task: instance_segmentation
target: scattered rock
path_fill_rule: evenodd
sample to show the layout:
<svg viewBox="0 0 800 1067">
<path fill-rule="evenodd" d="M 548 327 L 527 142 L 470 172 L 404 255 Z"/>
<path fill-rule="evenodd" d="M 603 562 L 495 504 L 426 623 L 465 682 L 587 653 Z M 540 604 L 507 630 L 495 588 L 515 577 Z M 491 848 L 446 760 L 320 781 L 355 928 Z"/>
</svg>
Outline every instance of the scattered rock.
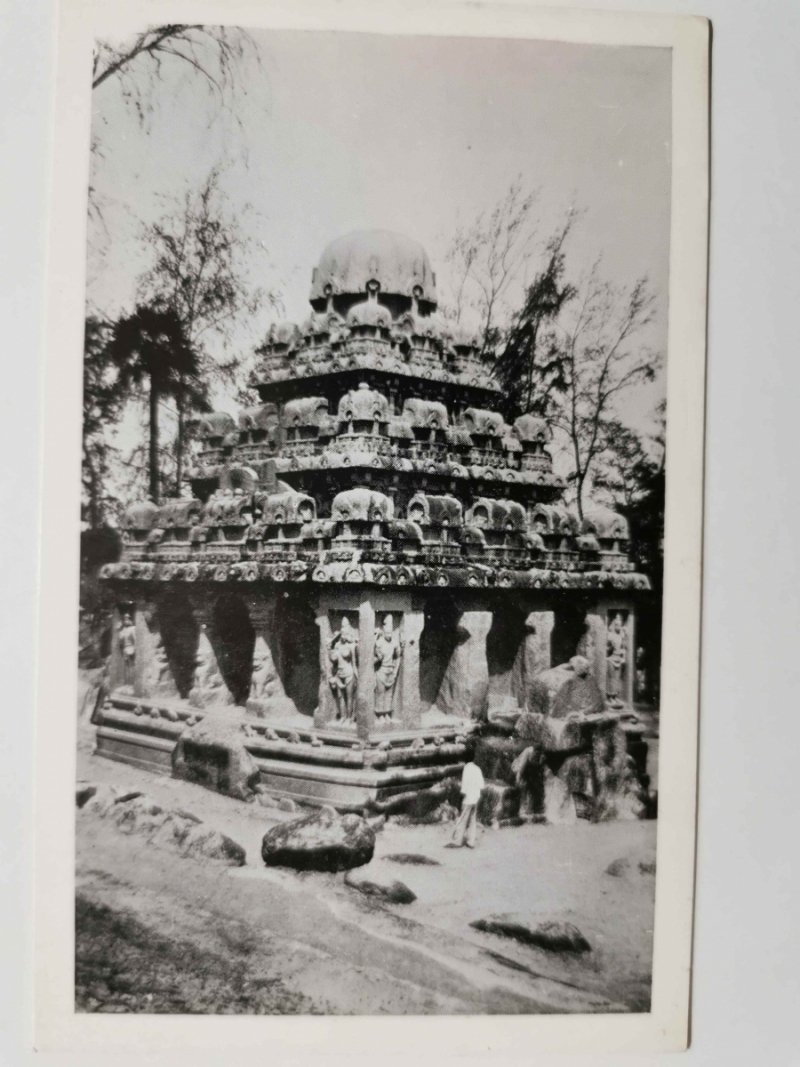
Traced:
<svg viewBox="0 0 800 1067">
<path fill-rule="evenodd" d="M 194 856 L 222 861 L 229 866 L 244 866 L 246 862 L 246 856 L 245 849 L 226 835 L 202 825 L 193 826 L 185 836 L 181 844 L 181 853 L 188 857 Z"/>
<path fill-rule="evenodd" d="M 375 833 L 363 818 L 354 814 L 332 816 L 329 811 L 321 810 L 304 817 L 271 828 L 265 835 L 262 842 L 262 857 L 266 866 L 284 866 L 299 870 L 309 870 L 334 872 L 348 870 L 368 863 L 374 854 Z"/>
<path fill-rule="evenodd" d="M 604 872 L 613 877 L 619 877 L 626 876 L 634 870 L 641 875 L 653 876 L 656 872 L 656 857 L 654 852 L 646 852 L 642 854 L 636 854 L 625 857 L 620 857 L 611 862 Z"/>
<path fill-rule="evenodd" d="M 317 736 L 313 736 L 310 742 L 312 746 L 316 748 L 323 747 L 323 743 L 321 739 Z"/>
<path fill-rule="evenodd" d="M 366 818 L 367 823 L 375 833 L 382 831 L 386 823 L 387 819 L 386 815 L 382 814 L 380 815 Z"/>
<path fill-rule="evenodd" d="M 529 944 L 549 951 L 558 952 L 583 953 L 591 950 L 591 946 L 577 927 L 568 922 L 547 920 L 530 922 L 512 915 L 497 915 L 473 921 L 470 926 L 481 931 L 513 939 L 523 944 Z"/>
<path fill-rule="evenodd" d="M 621 857 L 611 862 L 606 869 L 605 873 L 613 877 L 621 877 L 627 874 L 630 869 L 630 862 L 627 858 Z"/>
<path fill-rule="evenodd" d="M 440 866 L 439 861 L 420 854 L 410 853 L 398 853 L 385 856 L 385 859 L 396 863 L 412 865 L 421 865 Z"/>
<path fill-rule="evenodd" d="M 288 735 L 286 739 L 288 743 L 295 744 L 300 744 L 301 740 L 299 733 L 296 731 L 291 731 Z"/>
<path fill-rule="evenodd" d="M 648 875 L 656 875 L 656 858 L 655 854 L 639 859 L 638 868 L 641 874 Z"/>
<path fill-rule="evenodd" d="M 239 799 L 250 800 L 254 798 L 254 788 L 259 780 L 260 773 L 252 757 L 245 747 L 240 720 L 227 711 L 224 715 L 208 711 L 201 722 L 187 729 L 180 735 L 172 754 L 173 776 L 199 784 L 218 792 Z"/>
<path fill-rule="evenodd" d="M 337 810 L 331 804 L 325 804 L 321 806 L 319 810 L 328 814 L 328 816 L 332 818 L 336 818 L 338 814 Z"/>
<path fill-rule="evenodd" d="M 277 797 L 276 802 L 277 808 L 282 811 L 289 813 L 293 813 L 297 811 L 297 805 L 293 799 L 286 797 Z"/>
<path fill-rule="evenodd" d="M 115 805 L 120 798 L 119 791 L 108 785 L 103 784 L 93 787 L 94 790 L 91 796 L 85 800 L 83 804 L 79 806 L 82 810 L 90 814 L 105 816 L 108 811 Z"/>
<path fill-rule="evenodd" d="M 84 806 L 97 792 L 97 787 L 93 785 L 87 785 L 76 790 L 76 804 L 79 809 L 84 807 Z"/>
<path fill-rule="evenodd" d="M 345 884 L 366 896 L 378 899 L 387 903 L 398 904 L 410 904 L 418 898 L 402 881 L 394 880 L 387 884 L 378 883 L 373 881 L 353 877 L 348 874 L 345 878 Z"/>
</svg>

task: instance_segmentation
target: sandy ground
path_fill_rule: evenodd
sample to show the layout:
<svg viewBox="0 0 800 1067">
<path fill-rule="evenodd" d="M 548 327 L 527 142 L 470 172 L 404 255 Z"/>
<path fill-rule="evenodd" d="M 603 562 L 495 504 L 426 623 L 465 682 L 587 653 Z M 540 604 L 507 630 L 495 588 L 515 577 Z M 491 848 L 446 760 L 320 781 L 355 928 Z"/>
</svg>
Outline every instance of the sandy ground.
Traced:
<svg viewBox="0 0 800 1067">
<path fill-rule="evenodd" d="M 476 849 L 447 849 L 450 824 L 404 827 L 390 821 L 378 835 L 375 856 L 358 874 L 377 881 L 402 880 L 418 897 L 411 905 L 380 906 L 345 885 L 343 875 L 304 874 L 263 868 L 260 841 L 271 824 L 297 816 L 216 795 L 201 788 L 92 755 L 91 730 L 81 716 L 78 779 L 142 790 L 166 807 L 185 809 L 240 843 L 247 851 L 247 866 L 235 869 L 183 857 L 120 831 L 107 820 L 77 812 L 77 926 L 76 999 L 78 1010 L 101 1011 L 392 1014 L 648 1011 L 655 877 L 639 870 L 638 861 L 654 858 L 656 822 L 632 822 L 480 830 Z M 531 919 L 563 919 L 578 926 L 593 948 L 583 955 L 556 954 L 471 929 L 471 920 L 510 911 Z M 400 853 L 423 854 L 436 865 L 403 865 L 386 857 Z M 625 873 L 616 877 L 605 872 L 614 859 L 631 858 Z"/>
</svg>

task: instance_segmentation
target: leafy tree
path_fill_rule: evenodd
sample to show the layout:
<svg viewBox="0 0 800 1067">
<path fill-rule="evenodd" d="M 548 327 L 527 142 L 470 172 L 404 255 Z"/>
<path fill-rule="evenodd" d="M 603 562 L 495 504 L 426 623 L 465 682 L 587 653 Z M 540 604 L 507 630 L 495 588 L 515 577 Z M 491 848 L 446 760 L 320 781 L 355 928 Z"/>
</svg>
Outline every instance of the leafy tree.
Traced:
<svg viewBox="0 0 800 1067">
<path fill-rule="evenodd" d="M 107 348 L 113 331 L 113 325 L 96 316 L 86 318 L 83 369 L 83 444 L 82 485 L 86 504 L 85 517 L 91 529 L 100 527 L 106 519 L 106 488 L 109 464 L 112 454 L 106 431 L 119 417 L 123 401 L 117 370 L 108 358 Z"/>
<path fill-rule="evenodd" d="M 145 229 L 144 238 L 152 250 L 153 260 L 151 268 L 139 281 L 139 298 L 154 308 L 171 311 L 179 322 L 196 357 L 193 371 L 180 375 L 171 394 L 175 402 L 178 422 L 175 444 L 176 480 L 179 489 L 182 482 L 186 439 L 186 412 L 191 409 L 208 410 L 211 386 L 217 383 L 232 384 L 239 360 L 225 357 L 235 323 L 244 316 L 253 316 L 265 300 L 273 306 L 280 304 L 278 296 L 247 285 L 245 265 L 254 245 L 238 219 L 225 210 L 220 183 L 220 171 L 214 168 L 197 193 L 189 194 L 162 218 Z M 222 358 L 212 350 L 213 345 L 222 350 Z"/>
<path fill-rule="evenodd" d="M 629 287 L 616 286 L 601 278 L 597 264 L 576 289 L 576 296 L 567 309 L 568 321 L 557 324 L 558 356 L 564 376 L 564 391 L 551 417 L 552 424 L 566 435 L 570 454 L 578 514 L 583 519 L 584 489 L 598 459 L 609 446 L 609 430 L 614 424 L 615 407 L 621 396 L 637 385 L 654 380 L 661 361 L 659 356 L 639 344 L 638 337 L 654 316 L 654 299 L 644 278 Z"/>
<path fill-rule="evenodd" d="M 121 318 L 114 326 L 106 351 L 116 370 L 121 395 L 126 397 L 131 389 L 146 385 L 148 389 L 148 475 L 149 495 L 157 503 L 160 496 L 159 435 L 159 405 L 162 399 L 183 394 L 187 382 L 196 378 L 199 367 L 196 355 L 186 335 L 182 322 L 173 310 L 139 304 L 132 315 Z"/>
<path fill-rule="evenodd" d="M 484 351 L 494 349 L 502 335 L 510 309 L 508 302 L 515 284 L 524 275 L 527 262 L 534 252 L 538 231 L 538 220 L 535 213 L 539 193 L 524 188 L 521 179 L 516 179 L 491 210 L 481 213 L 474 222 L 461 228 L 456 232 L 447 254 L 450 278 L 454 288 L 449 312 L 457 323 L 469 316 L 476 320 Z"/>
<path fill-rule="evenodd" d="M 563 308 L 575 295 L 574 287 L 564 280 L 565 262 L 564 245 L 575 216 L 570 213 L 564 226 L 548 241 L 546 264 L 527 288 L 523 303 L 506 331 L 504 343 L 497 356 L 493 372 L 503 388 L 508 414 L 513 415 L 530 412 L 546 416 L 549 412 L 554 395 L 563 392 L 566 387 L 562 354 L 549 327 L 556 322 Z"/>
</svg>

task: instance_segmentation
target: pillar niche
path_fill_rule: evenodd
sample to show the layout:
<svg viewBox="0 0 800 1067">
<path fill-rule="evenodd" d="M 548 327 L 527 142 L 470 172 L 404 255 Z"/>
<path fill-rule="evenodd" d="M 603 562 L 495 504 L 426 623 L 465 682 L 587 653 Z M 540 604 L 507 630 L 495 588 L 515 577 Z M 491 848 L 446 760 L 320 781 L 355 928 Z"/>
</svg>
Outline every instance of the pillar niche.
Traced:
<svg viewBox="0 0 800 1067">
<path fill-rule="evenodd" d="M 125 652 L 124 646 L 130 646 L 131 636 L 135 643 L 135 638 L 128 628 L 128 620 L 132 626 L 132 618 L 133 612 L 126 604 L 117 604 L 113 611 L 111 631 L 111 656 L 109 666 L 109 688 L 114 689 L 122 689 L 133 694 L 135 681 L 135 664 Z"/>
<path fill-rule="evenodd" d="M 137 696 L 150 698 L 178 699 L 180 695 L 164 646 L 157 606 L 150 601 L 141 601 L 136 604 L 135 615 L 136 641 L 136 659 L 135 692 Z"/>
<path fill-rule="evenodd" d="M 210 605 L 203 602 L 193 604 L 193 615 L 199 630 L 198 634 L 193 677 L 189 695 L 189 703 L 198 708 L 233 704 L 234 698 L 223 679 L 216 651 L 219 641 L 219 635 L 215 633 L 213 614 Z"/>
<path fill-rule="evenodd" d="M 280 652 L 276 621 L 276 606 L 274 596 L 267 599 L 248 599 L 247 608 L 254 631 L 254 638 L 251 680 L 246 706 L 248 710 L 258 715 L 278 713 L 296 714 L 297 710 L 293 702 L 287 696 L 280 673 Z"/>
<path fill-rule="evenodd" d="M 555 620 L 553 611 L 537 611 L 528 614 L 524 622 L 525 633 L 516 655 L 512 672 L 512 693 L 520 708 L 525 708 L 530 687 L 536 675 L 552 667 L 552 636 Z"/>
<path fill-rule="evenodd" d="M 484 719 L 488 710 L 489 670 L 486 647 L 486 640 L 492 624 L 492 613 L 488 611 L 464 611 L 460 616 L 457 628 L 457 642 L 443 677 L 436 703 L 445 713 L 463 718 Z"/>
</svg>

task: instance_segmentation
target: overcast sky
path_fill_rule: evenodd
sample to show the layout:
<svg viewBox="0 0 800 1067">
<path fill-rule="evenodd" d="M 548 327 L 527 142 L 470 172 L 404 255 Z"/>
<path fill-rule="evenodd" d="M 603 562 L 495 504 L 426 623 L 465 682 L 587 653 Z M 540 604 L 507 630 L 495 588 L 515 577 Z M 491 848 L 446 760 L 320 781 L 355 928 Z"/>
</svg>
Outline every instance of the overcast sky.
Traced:
<svg viewBox="0 0 800 1067">
<path fill-rule="evenodd" d="M 227 163 L 222 181 L 232 209 L 251 226 L 263 249 L 252 265 L 252 279 L 281 290 L 287 318 L 305 318 L 312 267 L 328 240 L 355 228 L 388 228 L 409 234 L 426 246 L 440 281 L 444 281 L 443 254 L 455 228 L 497 202 L 517 175 L 540 190 L 544 228 L 555 224 L 573 200 L 586 211 L 570 241 L 569 260 L 575 270 L 602 256 L 604 273 L 621 284 L 647 274 L 658 297 L 658 316 L 646 339 L 666 351 L 670 165 L 670 53 L 665 50 L 502 40 L 408 37 L 291 31 L 255 31 L 264 64 L 247 66 L 247 94 L 236 105 L 241 129 L 223 117 L 209 124 L 209 104 L 194 82 L 182 75 L 169 77 L 147 128 L 141 128 L 111 79 L 94 93 L 94 123 L 104 151 L 94 159 L 93 181 L 104 202 L 105 258 L 89 262 L 89 301 L 109 315 L 131 306 L 137 274 L 146 266 L 138 239 L 141 222 L 160 216 L 167 198 L 200 185 L 214 164 Z M 242 329 L 239 343 L 246 347 L 265 330 L 266 316 Z M 248 217 L 247 203 L 259 214 Z"/>
</svg>

